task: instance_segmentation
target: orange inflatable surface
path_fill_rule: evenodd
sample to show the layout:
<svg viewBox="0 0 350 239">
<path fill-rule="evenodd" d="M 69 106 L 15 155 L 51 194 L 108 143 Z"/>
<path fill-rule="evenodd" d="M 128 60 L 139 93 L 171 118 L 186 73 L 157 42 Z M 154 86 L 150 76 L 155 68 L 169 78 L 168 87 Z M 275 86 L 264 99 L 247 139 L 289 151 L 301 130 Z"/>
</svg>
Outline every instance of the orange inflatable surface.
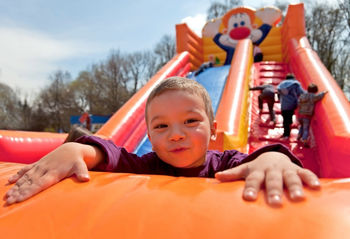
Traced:
<svg viewBox="0 0 350 239">
<path fill-rule="evenodd" d="M 279 208 L 273 208 L 267 205 L 262 191 L 256 202 L 245 202 L 241 196 L 244 182 L 218 183 L 215 179 L 126 174 L 120 173 L 91 172 L 91 181 L 86 183 L 78 183 L 72 178 L 66 179 L 47 190 L 26 201 L 8 207 L 2 203 L 0 210 L 0 227 L 1 237 L 6 239 L 19 238 L 221 238 L 282 238 L 287 239 L 304 238 L 327 239 L 350 238 L 350 179 L 333 180 L 321 179 L 322 187 L 321 191 L 313 191 L 306 189 L 307 200 L 292 204 L 285 195 L 283 207 Z M 0 192 L 2 196 L 10 187 L 7 183 L 7 178 L 21 167 L 21 164 L 7 163 L 0 163 Z"/>
</svg>

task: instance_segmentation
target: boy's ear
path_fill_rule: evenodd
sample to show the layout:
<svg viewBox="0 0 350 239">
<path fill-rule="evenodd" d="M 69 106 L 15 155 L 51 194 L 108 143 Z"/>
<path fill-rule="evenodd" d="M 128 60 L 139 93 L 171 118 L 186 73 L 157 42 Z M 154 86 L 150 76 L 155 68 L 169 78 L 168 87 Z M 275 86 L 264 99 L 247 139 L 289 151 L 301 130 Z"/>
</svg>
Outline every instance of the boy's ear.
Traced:
<svg viewBox="0 0 350 239">
<path fill-rule="evenodd" d="M 211 126 L 211 135 L 210 140 L 215 141 L 217 136 L 217 122 L 214 120 Z"/>
<path fill-rule="evenodd" d="M 147 131 L 147 136 L 148 138 L 151 143 L 152 147 L 152 151 L 154 151 L 153 146 L 150 135 Z"/>
</svg>

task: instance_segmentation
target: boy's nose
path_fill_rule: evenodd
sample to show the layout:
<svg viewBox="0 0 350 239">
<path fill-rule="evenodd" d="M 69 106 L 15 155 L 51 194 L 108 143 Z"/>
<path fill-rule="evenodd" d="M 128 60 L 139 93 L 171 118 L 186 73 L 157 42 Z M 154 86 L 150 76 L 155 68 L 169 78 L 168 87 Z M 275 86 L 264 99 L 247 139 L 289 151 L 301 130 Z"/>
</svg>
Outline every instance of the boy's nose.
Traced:
<svg viewBox="0 0 350 239">
<path fill-rule="evenodd" d="M 172 141 L 177 141 L 181 140 L 185 138 L 185 134 L 184 133 L 181 129 L 180 127 L 172 127 L 171 131 L 170 132 L 169 139 Z"/>
</svg>

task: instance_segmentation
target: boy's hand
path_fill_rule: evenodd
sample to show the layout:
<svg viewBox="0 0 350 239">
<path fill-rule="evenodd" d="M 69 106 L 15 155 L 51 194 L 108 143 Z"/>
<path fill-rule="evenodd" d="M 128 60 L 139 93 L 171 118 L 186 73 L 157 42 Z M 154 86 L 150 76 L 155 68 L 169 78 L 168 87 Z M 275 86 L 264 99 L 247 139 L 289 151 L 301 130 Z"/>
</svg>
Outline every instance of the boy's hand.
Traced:
<svg viewBox="0 0 350 239">
<path fill-rule="evenodd" d="M 243 194 L 243 198 L 249 201 L 253 201 L 257 199 L 257 195 L 263 183 L 265 183 L 266 193 L 268 203 L 273 206 L 278 206 L 282 205 L 283 185 L 287 188 L 291 200 L 296 201 L 303 200 L 305 196 L 303 190 L 303 183 L 304 183 L 313 189 L 320 189 L 320 183 L 317 176 L 309 170 L 302 168 L 291 162 L 287 155 L 277 152 L 267 152 L 262 154 L 252 161 L 230 169 L 217 173 L 215 176 L 219 181 L 224 182 L 238 180 L 244 178 L 246 182 Z"/>
<path fill-rule="evenodd" d="M 4 199 L 8 205 L 23 201 L 38 193 L 55 184 L 64 178 L 69 177 L 75 174 L 78 180 L 84 182 L 89 180 L 89 176 L 88 169 L 83 156 L 82 151 L 80 148 L 85 146 L 75 143 L 66 143 L 61 146 L 44 157 L 37 162 L 24 167 L 14 175 L 13 175 L 8 179 L 9 183 L 16 183 L 5 195 Z"/>
</svg>

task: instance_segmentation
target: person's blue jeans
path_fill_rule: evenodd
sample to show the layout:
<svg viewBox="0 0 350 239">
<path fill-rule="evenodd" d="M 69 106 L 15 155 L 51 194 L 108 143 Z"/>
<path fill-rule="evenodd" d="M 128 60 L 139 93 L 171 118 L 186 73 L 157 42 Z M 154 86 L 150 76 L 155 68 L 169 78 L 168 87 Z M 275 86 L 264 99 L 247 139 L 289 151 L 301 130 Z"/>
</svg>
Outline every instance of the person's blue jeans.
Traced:
<svg viewBox="0 0 350 239">
<path fill-rule="evenodd" d="M 298 136 L 298 138 L 300 138 L 304 141 L 306 141 L 309 135 L 310 122 L 310 118 L 306 118 L 302 117 L 304 118 L 299 118 L 300 126 Z"/>
</svg>

